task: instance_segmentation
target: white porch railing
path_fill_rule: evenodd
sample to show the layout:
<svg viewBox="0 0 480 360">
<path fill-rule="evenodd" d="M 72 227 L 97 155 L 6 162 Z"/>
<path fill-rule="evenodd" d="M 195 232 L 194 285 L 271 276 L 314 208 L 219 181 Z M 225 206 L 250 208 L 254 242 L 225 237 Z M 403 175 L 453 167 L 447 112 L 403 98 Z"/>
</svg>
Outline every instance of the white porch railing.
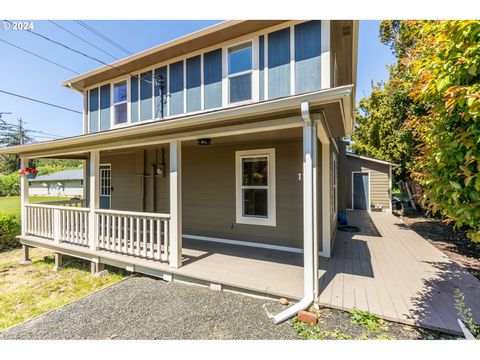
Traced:
<svg viewBox="0 0 480 360">
<path fill-rule="evenodd" d="M 70 200 L 58 200 L 45 202 L 41 202 L 38 204 L 47 205 L 63 206 L 68 207 L 85 207 L 86 205 L 86 199 L 72 199 Z"/>
<path fill-rule="evenodd" d="M 27 235 L 33 235 L 60 242 L 68 242 L 76 245 L 89 246 L 88 235 L 88 229 L 89 225 L 88 218 L 89 208 L 56 206 L 48 204 L 25 204 L 26 225 L 25 230 Z"/>
<path fill-rule="evenodd" d="M 87 247 L 97 250 L 105 250 L 149 259 L 165 261 L 169 261 L 169 230 L 170 214 L 164 214 L 95 209 L 95 225 L 90 223 L 90 209 L 82 207 L 58 206 L 47 204 L 25 204 L 25 235 L 33 235 L 59 243 L 66 243 L 77 246 Z M 93 227 L 93 239 L 89 238 L 91 225 Z"/>
<path fill-rule="evenodd" d="M 110 210 L 96 210 L 96 231 L 98 239 L 98 248 L 105 250 L 157 260 L 167 261 L 169 257 L 169 225 L 170 215 L 164 214 L 133 212 Z"/>
</svg>

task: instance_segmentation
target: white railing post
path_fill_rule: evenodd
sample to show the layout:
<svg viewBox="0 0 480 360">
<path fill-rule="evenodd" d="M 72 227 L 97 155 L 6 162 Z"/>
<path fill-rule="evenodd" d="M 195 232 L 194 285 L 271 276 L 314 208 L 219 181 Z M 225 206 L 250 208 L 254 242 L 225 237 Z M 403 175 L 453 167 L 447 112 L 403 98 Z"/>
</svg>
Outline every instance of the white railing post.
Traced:
<svg viewBox="0 0 480 360">
<path fill-rule="evenodd" d="M 99 198 L 98 194 L 99 188 L 99 167 L 100 153 L 98 150 L 90 151 L 89 168 L 89 209 L 90 209 L 88 218 L 89 222 L 88 227 L 89 234 L 88 235 L 90 250 L 95 251 L 97 250 L 97 235 L 96 216 L 95 211 L 99 206 Z"/>
<path fill-rule="evenodd" d="M 58 243 L 60 243 L 61 239 L 60 238 L 60 209 L 56 208 L 54 209 L 53 210 L 53 240 Z"/>
<path fill-rule="evenodd" d="M 172 140 L 170 143 L 170 211 L 171 217 L 170 222 L 171 226 L 170 231 L 170 248 L 169 254 L 170 266 L 177 268 L 182 267 L 182 200 L 181 177 L 181 142 L 177 140 Z"/>
<path fill-rule="evenodd" d="M 29 204 L 28 185 L 28 179 L 26 175 L 25 176 L 21 176 L 20 182 L 21 194 L 21 233 L 22 235 L 26 235 L 26 228 L 27 220 L 25 204 Z M 28 167 L 28 158 L 21 158 L 21 169 L 24 169 Z"/>
</svg>

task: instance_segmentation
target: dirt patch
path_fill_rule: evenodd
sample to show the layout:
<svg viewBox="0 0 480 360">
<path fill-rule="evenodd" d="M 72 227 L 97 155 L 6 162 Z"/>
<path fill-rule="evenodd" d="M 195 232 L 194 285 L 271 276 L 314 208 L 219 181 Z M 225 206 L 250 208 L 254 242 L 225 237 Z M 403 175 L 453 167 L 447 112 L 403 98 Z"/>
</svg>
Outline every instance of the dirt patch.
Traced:
<svg viewBox="0 0 480 360">
<path fill-rule="evenodd" d="M 480 243 L 474 243 L 467 237 L 465 229 L 455 229 L 452 225 L 446 224 L 439 219 L 433 217 L 429 217 L 420 212 L 414 210 L 410 210 L 405 212 L 401 218 L 404 222 L 408 226 L 448 256 L 452 260 L 456 262 L 463 267 L 469 272 L 480 280 Z"/>
<path fill-rule="evenodd" d="M 303 339 L 322 340 L 423 340 L 427 339 L 432 340 L 447 340 L 457 338 L 444 333 L 433 331 L 399 323 L 383 320 L 378 318 L 373 315 L 369 315 L 375 320 L 375 326 L 355 322 L 354 317 L 351 312 L 322 307 L 317 312 L 319 320 L 317 326 L 314 326 L 299 322 L 296 318 L 292 320 L 292 325 L 296 330 L 299 338 Z"/>
</svg>

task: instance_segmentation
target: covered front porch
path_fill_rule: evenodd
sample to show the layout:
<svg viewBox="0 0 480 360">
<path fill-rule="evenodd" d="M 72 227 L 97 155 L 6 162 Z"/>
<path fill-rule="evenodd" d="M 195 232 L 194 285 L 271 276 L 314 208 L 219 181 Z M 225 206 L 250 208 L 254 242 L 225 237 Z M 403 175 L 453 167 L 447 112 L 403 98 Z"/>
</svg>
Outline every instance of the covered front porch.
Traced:
<svg viewBox="0 0 480 360">
<path fill-rule="evenodd" d="M 300 299 L 304 296 L 305 270 L 309 273 L 308 286 L 313 292 L 316 252 L 329 253 L 331 242 L 331 206 L 318 213 L 316 208 L 332 198 L 316 192 L 317 185 L 329 193 L 331 176 L 329 171 L 332 147 L 325 119 L 321 114 L 310 114 L 309 103 L 303 103 L 302 114 L 238 125 L 233 125 L 152 138 L 142 137 L 87 147 L 75 146 L 67 149 L 34 151 L 21 155 L 22 167 L 26 167 L 30 159 L 40 158 L 61 159 L 79 159 L 84 161 L 86 198 L 76 201 L 35 204 L 28 203 L 28 179 L 22 178 L 22 234 L 19 239 L 24 246 L 26 262 L 29 247 L 42 247 L 56 252 L 56 267 L 61 267 L 63 254 L 85 259 L 92 262 L 92 272 L 100 272 L 106 264 L 161 277 L 167 280 L 177 279 L 203 283 L 218 288 L 230 288 L 262 295 Z M 304 266 L 305 257 L 309 258 L 307 271 Z M 322 168 L 316 175 L 319 162 Z"/>
</svg>

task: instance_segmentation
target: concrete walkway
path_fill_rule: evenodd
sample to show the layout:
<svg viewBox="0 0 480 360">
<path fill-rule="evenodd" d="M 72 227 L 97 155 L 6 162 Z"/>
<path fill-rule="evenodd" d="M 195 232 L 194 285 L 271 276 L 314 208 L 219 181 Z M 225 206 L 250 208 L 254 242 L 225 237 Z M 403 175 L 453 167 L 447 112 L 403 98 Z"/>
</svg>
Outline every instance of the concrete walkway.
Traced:
<svg viewBox="0 0 480 360">
<path fill-rule="evenodd" d="M 267 317 L 264 307 L 275 313 L 285 308 L 277 302 L 221 291 L 213 291 L 203 287 L 178 283 L 170 283 L 147 277 L 132 277 L 108 288 L 9 329 L 0 332 L 0 339 L 158 339 L 295 339 L 296 333 L 288 323 L 275 326 L 272 320 Z"/>
<path fill-rule="evenodd" d="M 457 287 L 464 293 L 467 306 L 471 308 L 475 317 L 480 321 L 480 281 L 408 227 L 399 219 L 388 213 L 357 211 L 350 211 L 347 215 L 350 224 L 359 226 L 362 232 L 356 233 L 337 231 L 332 258 L 320 260 L 321 272 L 320 277 L 321 293 L 319 299 L 320 304 L 346 310 L 356 308 L 368 311 L 389 320 L 397 321 L 457 334 L 461 334 L 457 319 L 457 311 L 454 306 L 454 291 Z"/>
</svg>

